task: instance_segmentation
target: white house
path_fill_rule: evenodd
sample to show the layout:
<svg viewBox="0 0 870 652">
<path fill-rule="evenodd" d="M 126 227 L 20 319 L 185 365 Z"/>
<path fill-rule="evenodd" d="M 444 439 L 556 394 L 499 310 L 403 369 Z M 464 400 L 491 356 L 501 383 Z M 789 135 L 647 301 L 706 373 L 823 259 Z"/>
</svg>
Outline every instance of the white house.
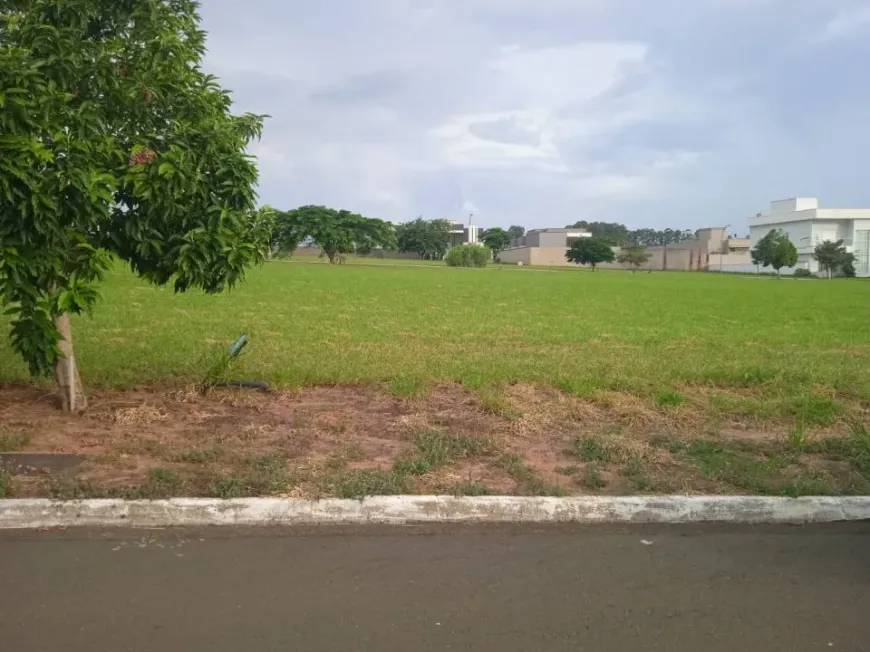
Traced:
<svg viewBox="0 0 870 652">
<path fill-rule="evenodd" d="M 798 262 L 795 268 L 804 268 L 814 272 L 819 271 L 818 264 L 812 257 L 815 246 L 827 240 L 834 241 L 842 239 L 847 250 L 856 256 L 855 268 L 858 276 L 870 276 L 870 208 L 847 209 L 819 208 L 818 198 L 799 197 L 771 202 L 769 214 L 759 214 L 748 220 L 750 231 L 750 246 L 754 248 L 758 241 L 775 228 L 785 231 L 798 250 Z"/>
</svg>

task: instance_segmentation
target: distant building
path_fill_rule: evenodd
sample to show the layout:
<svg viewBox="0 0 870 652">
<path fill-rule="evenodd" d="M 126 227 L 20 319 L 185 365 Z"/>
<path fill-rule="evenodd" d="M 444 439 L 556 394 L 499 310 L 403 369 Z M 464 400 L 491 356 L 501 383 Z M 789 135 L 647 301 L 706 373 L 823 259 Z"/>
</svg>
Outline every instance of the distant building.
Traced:
<svg viewBox="0 0 870 652">
<path fill-rule="evenodd" d="M 729 238 L 725 228 L 712 227 L 698 230 L 695 239 L 687 240 L 665 246 L 650 246 L 645 248 L 650 257 L 648 261 L 641 269 L 660 270 L 709 270 L 726 269 L 730 266 L 750 263 L 749 239 Z M 539 229 L 530 231 L 521 239 L 515 240 L 512 247 L 500 252 L 500 262 L 527 265 L 565 266 L 574 265 L 565 259 L 566 250 L 578 239 L 592 237 L 591 233 L 576 229 Z M 601 265 L 599 267 L 621 267 L 614 263 Z M 614 247 L 615 252 L 619 251 L 619 247 Z"/>
<path fill-rule="evenodd" d="M 466 244 L 478 244 L 478 226 L 470 224 L 466 225 L 461 222 L 452 222 L 450 233 L 450 247 Z"/>
<path fill-rule="evenodd" d="M 564 254 L 578 239 L 592 237 L 591 233 L 578 229 L 556 228 L 546 228 L 527 231 L 524 236 L 513 240 L 509 248 L 499 253 L 499 261 L 506 263 L 521 263 L 525 265 L 568 265 Z"/>
<path fill-rule="evenodd" d="M 835 208 L 820 208 L 818 199 L 813 197 L 797 197 L 771 202 L 769 214 L 758 214 L 749 220 L 751 248 L 773 229 L 781 229 L 787 234 L 798 250 L 798 260 L 796 268 L 803 268 L 815 273 L 819 271 L 818 262 L 812 258 L 815 247 L 825 241 L 843 240 L 847 250 L 856 256 L 855 269 L 858 276 L 870 277 L 870 208 L 839 209 Z M 781 270 L 786 273 L 795 268 Z"/>
</svg>

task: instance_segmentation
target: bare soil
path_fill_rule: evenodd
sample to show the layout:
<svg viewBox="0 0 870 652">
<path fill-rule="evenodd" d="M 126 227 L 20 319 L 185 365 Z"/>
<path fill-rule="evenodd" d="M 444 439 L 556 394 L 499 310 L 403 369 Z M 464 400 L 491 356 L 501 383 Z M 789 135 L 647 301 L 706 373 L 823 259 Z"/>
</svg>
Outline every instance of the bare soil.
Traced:
<svg viewBox="0 0 870 652">
<path fill-rule="evenodd" d="M 457 384 L 438 384 L 420 396 L 400 397 L 377 385 L 327 386 L 263 393 L 246 390 L 223 390 L 207 393 L 149 388 L 125 391 L 105 390 L 91 393 L 89 412 L 78 416 L 61 413 L 53 394 L 42 388 L 20 385 L 0 387 L 0 441 L 21 451 L 76 453 L 85 461 L 72 471 L 4 475 L 6 497 L 53 496 L 57 497 L 120 496 L 126 497 L 280 495 L 314 497 L 332 495 L 356 496 L 371 493 L 424 493 L 577 494 L 789 492 L 795 477 L 815 479 L 815 493 L 852 493 L 866 490 L 866 479 L 846 460 L 825 455 L 821 449 L 789 455 L 786 439 L 792 423 L 771 421 L 760 424 L 746 419 L 710 414 L 700 391 L 682 406 L 658 407 L 648 398 L 610 391 L 582 399 L 551 388 L 520 384 L 480 392 Z M 488 444 L 472 455 L 451 453 L 436 459 L 420 442 L 421 432 L 437 443 L 439 437 L 458 437 L 463 442 L 485 439 Z M 751 461 L 779 460 L 770 473 L 756 480 L 744 476 L 764 467 L 755 465 L 748 471 L 735 460 L 698 453 L 691 443 L 700 439 L 725 451 L 722 455 L 749 455 Z M 811 433 L 815 442 L 838 435 L 840 425 Z M 398 470 L 397 460 L 422 460 L 413 473 Z"/>
</svg>

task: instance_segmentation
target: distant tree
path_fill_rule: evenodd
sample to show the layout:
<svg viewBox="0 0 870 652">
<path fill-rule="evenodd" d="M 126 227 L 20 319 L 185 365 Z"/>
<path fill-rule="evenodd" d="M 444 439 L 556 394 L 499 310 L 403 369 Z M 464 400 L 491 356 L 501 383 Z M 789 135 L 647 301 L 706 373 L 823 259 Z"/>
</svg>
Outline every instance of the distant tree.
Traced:
<svg viewBox="0 0 870 652">
<path fill-rule="evenodd" d="M 647 252 L 645 247 L 637 245 L 631 245 L 622 247 L 616 261 L 626 266 L 630 266 L 635 268 L 631 271 L 635 271 L 649 260 L 651 254 Z"/>
<path fill-rule="evenodd" d="M 625 225 L 618 223 L 596 222 L 578 221 L 573 224 L 567 225 L 566 228 L 573 229 L 581 229 L 591 233 L 593 237 L 600 238 L 605 238 L 615 246 L 631 242 L 631 233 Z"/>
<path fill-rule="evenodd" d="M 263 116 L 232 114 L 230 95 L 201 67 L 206 45 L 195 2 L 187 0 L 7 0 L 0 4 L 0 308 L 11 316 L 10 343 L 36 377 L 54 375 L 65 410 L 76 411 L 87 407 L 74 352 L 70 313 L 89 313 L 99 299 L 97 285 L 114 257 L 125 261 L 136 275 L 158 286 L 173 282 L 176 292 L 197 287 L 214 294 L 242 280 L 247 267 L 262 260 L 268 249 L 268 232 L 254 210 L 257 169 L 247 147 L 261 132 Z"/>
<path fill-rule="evenodd" d="M 482 243 L 492 251 L 493 257 L 510 245 L 511 237 L 509 233 L 500 227 L 495 227 L 487 230 L 482 239 Z"/>
<path fill-rule="evenodd" d="M 758 242 L 755 248 L 751 249 L 751 259 L 754 264 L 773 268 L 779 277 L 781 267 L 791 267 L 797 263 L 798 257 L 797 249 L 783 230 L 777 229 L 771 231 Z"/>
<path fill-rule="evenodd" d="M 694 232 L 687 230 L 677 230 L 668 228 L 663 230 L 659 230 L 643 228 L 631 232 L 630 237 L 631 242 L 643 246 L 660 246 L 678 243 L 687 240 L 692 240 L 695 236 Z"/>
<path fill-rule="evenodd" d="M 307 205 L 285 212 L 279 212 L 276 217 L 272 240 L 275 247 L 280 251 L 292 250 L 300 242 L 308 238 L 315 245 L 320 247 L 331 263 L 339 262 L 341 255 L 356 252 L 358 247 L 367 252 L 376 247 L 387 249 L 395 248 L 396 244 L 395 232 L 392 225 L 379 219 L 369 218 L 344 210 L 337 210 L 323 206 Z"/>
<path fill-rule="evenodd" d="M 588 238 L 581 238 L 576 241 L 566 253 L 567 260 L 576 264 L 590 265 L 594 271 L 598 263 L 611 262 L 615 259 L 615 255 L 610 245 L 607 241 L 594 237 Z"/>
<path fill-rule="evenodd" d="M 396 233 L 399 251 L 417 253 L 421 259 L 441 259 L 449 248 L 451 223 L 446 220 L 424 220 L 421 216 L 407 223 L 399 224 L 396 228 Z"/>
<path fill-rule="evenodd" d="M 825 272 L 828 278 L 833 277 L 837 272 L 841 272 L 848 277 L 847 271 L 851 272 L 854 277 L 854 266 L 855 256 L 851 253 L 847 252 L 843 239 L 835 241 L 827 240 L 817 245 L 814 250 L 813 256 L 819 263 L 820 268 Z"/>
<path fill-rule="evenodd" d="M 507 231 L 510 236 L 511 240 L 521 239 L 525 234 L 525 227 L 514 225 L 509 227 Z"/>
</svg>

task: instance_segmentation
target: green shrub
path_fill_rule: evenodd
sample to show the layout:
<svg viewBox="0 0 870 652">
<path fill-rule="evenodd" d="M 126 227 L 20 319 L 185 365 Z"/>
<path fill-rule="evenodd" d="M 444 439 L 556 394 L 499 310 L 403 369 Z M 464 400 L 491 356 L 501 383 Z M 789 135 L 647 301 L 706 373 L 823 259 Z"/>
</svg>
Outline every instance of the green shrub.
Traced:
<svg viewBox="0 0 870 652">
<path fill-rule="evenodd" d="M 793 272 L 793 276 L 799 278 L 812 278 L 814 275 L 808 269 L 802 268 L 798 268 Z"/>
<path fill-rule="evenodd" d="M 448 266 L 461 267 L 485 267 L 490 260 L 491 256 L 490 249 L 480 245 L 467 244 L 454 247 L 449 250 L 445 259 Z"/>
</svg>

